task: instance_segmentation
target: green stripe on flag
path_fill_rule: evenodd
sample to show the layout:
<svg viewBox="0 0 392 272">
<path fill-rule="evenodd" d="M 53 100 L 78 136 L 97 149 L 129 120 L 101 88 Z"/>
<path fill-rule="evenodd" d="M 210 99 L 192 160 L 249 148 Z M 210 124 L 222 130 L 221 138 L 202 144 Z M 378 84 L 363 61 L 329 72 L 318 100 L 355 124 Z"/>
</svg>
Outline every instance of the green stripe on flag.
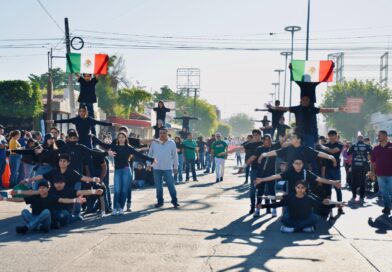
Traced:
<svg viewBox="0 0 392 272">
<path fill-rule="evenodd" d="M 80 73 L 81 54 L 75 53 L 71 53 L 67 54 L 67 61 L 66 72 L 69 73 Z"/>
<path fill-rule="evenodd" d="M 292 78 L 293 81 L 303 81 L 303 78 L 305 70 L 305 61 L 303 60 L 293 60 L 291 64 Z"/>
</svg>

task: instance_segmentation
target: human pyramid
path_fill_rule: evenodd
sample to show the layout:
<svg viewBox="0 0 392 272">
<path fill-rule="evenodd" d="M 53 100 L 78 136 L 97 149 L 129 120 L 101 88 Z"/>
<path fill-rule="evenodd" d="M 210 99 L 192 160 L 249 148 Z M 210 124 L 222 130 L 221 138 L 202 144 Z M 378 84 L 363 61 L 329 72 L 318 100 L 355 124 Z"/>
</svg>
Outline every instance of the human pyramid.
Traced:
<svg viewBox="0 0 392 272">
<path fill-rule="evenodd" d="M 189 121 L 198 119 L 185 114 L 176 118 L 183 121 L 182 131 L 173 140 L 166 126 L 166 113 L 170 111 L 161 100 L 155 110 L 157 116 L 153 139 L 140 139 L 119 124 L 105 122 L 94 119 L 95 88 L 98 78 L 86 73 L 77 77 L 81 87 L 78 116 L 70 119 L 55 120 L 48 123 L 72 123 L 76 128 L 68 130 L 66 137 L 61 137 L 57 128 L 53 127 L 43 140 L 26 132 L 21 138 L 21 131 L 15 130 L 9 133 L 8 140 L 3 136 L 5 127 L 0 126 L 0 175 L 4 172 L 4 162 L 8 151 L 11 168 L 11 184 L 14 190 L 0 194 L 0 201 L 23 202 L 31 205 L 31 211 L 25 208 L 21 215 L 26 224 L 16 227 L 17 233 L 25 233 L 36 230 L 47 232 L 52 228 L 58 228 L 84 219 L 82 214 L 95 213 L 102 217 L 110 213 L 115 217 L 131 211 L 132 186 L 142 186 L 151 175 L 157 196 L 156 209 L 164 206 L 163 185 L 165 181 L 174 209 L 180 207 L 175 184 L 183 182 L 183 166 L 186 170 L 186 183 L 192 174 L 193 181 L 197 182 L 196 168 L 205 169 L 204 173 L 215 172 L 217 184 L 224 181 L 225 164 L 228 154 L 245 152 L 245 163 L 238 172 L 246 171 L 246 184 L 249 176 L 250 214 L 257 218 L 264 207 L 273 216 L 277 216 L 277 207 L 284 206 L 281 232 L 294 232 L 298 231 L 313 232 L 320 216 L 331 216 L 332 208 L 337 207 L 339 214 L 344 214 L 341 186 L 340 155 L 344 153 L 344 164 L 351 179 L 349 184 L 353 194 L 353 202 L 363 203 L 365 195 L 365 181 L 369 169 L 371 177 L 378 177 L 384 200 L 384 213 L 390 213 L 389 189 L 385 190 L 385 176 L 392 176 L 390 160 L 381 159 L 392 155 L 387 133 L 381 130 L 379 134 L 380 145 L 373 150 L 360 136 L 357 143 L 349 147 L 349 143 L 341 144 L 337 130 L 329 130 L 327 142 L 318 135 L 316 114 L 321 113 L 344 112 L 343 108 L 315 108 L 315 88 L 320 82 L 295 81 L 301 88 L 301 105 L 290 107 L 281 106 L 277 100 L 274 106 L 268 104 L 265 110 L 272 114 L 272 124 L 264 117 L 262 129 L 254 129 L 240 148 L 229 149 L 228 141 L 218 132 L 205 141 L 200 136 L 196 142 L 189 128 Z M 95 125 L 119 127 L 115 140 L 99 139 L 95 134 Z M 288 111 L 295 114 L 296 125 L 292 134 L 286 132 L 291 128 L 285 124 L 283 114 Z M 109 185 L 109 158 L 114 160 L 114 196 L 112 201 Z M 18 175 L 21 161 L 23 166 L 23 179 Z M 331 201 L 333 187 L 338 201 Z M 276 195 L 277 186 L 282 187 L 283 194 Z M 371 153 L 372 168 L 370 168 L 368 159 Z M 360 192 L 360 199 L 356 200 L 358 187 Z"/>
</svg>

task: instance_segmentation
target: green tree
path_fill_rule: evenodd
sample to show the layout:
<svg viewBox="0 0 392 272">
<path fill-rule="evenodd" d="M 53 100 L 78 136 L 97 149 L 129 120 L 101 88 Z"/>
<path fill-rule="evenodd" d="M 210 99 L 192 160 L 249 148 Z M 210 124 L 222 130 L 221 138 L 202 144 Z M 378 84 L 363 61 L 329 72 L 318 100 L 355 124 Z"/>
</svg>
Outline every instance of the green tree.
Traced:
<svg viewBox="0 0 392 272">
<path fill-rule="evenodd" d="M 228 124 L 232 126 L 232 130 L 233 136 L 241 136 L 249 134 L 249 133 L 254 127 L 254 122 L 253 122 L 251 117 L 243 113 L 239 113 L 230 117 L 227 122 Z"/>
<path fill-rule="evenodd" d="M 100 76 L 98 82 L 96 86 L 96 92 L 98 99 L 98 106 L 106 113 L 110 115 L 112 115 L 116 113 L 117 97 L 115 93 L 113 91 L 111 80 L 109 76 Z"/>
<path fill-rule="evenodd" d="M 34 118 L 42 114 L 43 108 L 41 99 L 42 99 L 39 89 L 39 85 L 27 81 L 17 80 L 13 80 L 9 81 L 0 81 L 0 105 L 1 109 L 0 114 L 2 116 L 10 116 L 18 118 L 28 118 L 32 117 Z"/>
<path fill-rule="evenodd" d="M 52 71 L 52 75 L 53 89 L 56 90 L 65 88 L 67 85 L 67 76 L 65 72 L 60 68 L 53 68 Z M 29 80 L 33 83 L 37 83 L 38 84 L 40 89 L 45 89 L 47 88 L 48 78 L 48 73 L 46 73 L 39 75 L 31 74 L 28 76 Z"/>
<path fill-rule="evenodd" d="M 140 88 L 136 87 L 131 87 L 133 88 L 124 88 L 119 90 L 117 99 L 117 103 L 123 106 L 124 114 L 122 114 L 126 117 L 129 117 L 130 113 L 133 112 L 142 112 L 144 111 L 144 107 L 147 102 L 151 101 L 152 97 L 152 95 L 144 90 Z"/>
<path fill-rule="evenodd" d="M 231 134 L 232 127 L 228 124 L 224 122 L 221 121 L 218 123 L 217 132 L 219 132 L 224 136 L 230 136 Z"/>
<path fill-rule="evenodd" d="M 391 111 L 391 104 L 389 103 L 390 95 L 390 90 L 383 88 L 371 81 L 364 82 L 355 80 L 354 81 L 346 82 L 333 86 L 331 90 L 326 93 L 321 107 L 339 107 L 344 106 L 346 97 L 351 97 L 362 98 L 365 100 L 360 113 L 331 113 L 325 115 L 328 125 L 335 128 L 341 132 L 345 138 L 350 138 L 355 136 L 358 131 L 366 131 L 372 114 L 376 112 L 386 113 Z"/>
</svg>

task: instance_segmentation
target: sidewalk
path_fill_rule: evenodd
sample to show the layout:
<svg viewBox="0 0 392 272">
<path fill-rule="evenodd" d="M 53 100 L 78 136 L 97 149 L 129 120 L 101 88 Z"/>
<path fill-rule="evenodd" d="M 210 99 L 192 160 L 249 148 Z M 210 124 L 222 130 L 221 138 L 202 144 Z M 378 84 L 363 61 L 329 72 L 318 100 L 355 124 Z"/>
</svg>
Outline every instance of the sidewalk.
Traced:
<svg viewBox="0 0 392 272">
<path fill-rule="evenodd" d="M 249 210 L 248 185 L 243 184 L 244 178 L 232 175 L 235 170 L 231 167 L 227 167 L 224 181 L 215 185 L 215 175 L 200 176 L 199 181 L 176 186 L 181 206 L 179 210 L 172 209 L 167 189 L 164 190 L 166 204 L 162 209 L 152 208 L 155 201 L 155 189 L 147 189 L 133 192 L 133 212 L 117 218 L 109 216 L 102 219 L 89 217 L 84 222 L 75 224 L 68 228 L 53 231 L 47 235 L 36 233 L 23 236 L 16 235 L 14 229 L 17 224 L 21 223 L 20 212 L 25 205 L 12 203 L 0 202 L 0 263 L 1 271 L 137 271 L 308 271 L 392 271 L 392 239 L 391 235 L 392 225 L 390 220 L 378 218 L 381 213 L 381 208 L 377 206 L 374 199 L 366 200 L 364 207 L 355 209 L 345 208 L 346 214 L 341 216 L 333 225 L 327 222 L 318 225 L 316 234 L 283 234 L 279 232 L 280 225 L 279 220 L 264 214 L 256 220 L 246 214 Z M 344 192 L 345 201 L 350 198 L 349 192 Z M 226 165 L 234 165 L 231 159 Z"/>
</svg>

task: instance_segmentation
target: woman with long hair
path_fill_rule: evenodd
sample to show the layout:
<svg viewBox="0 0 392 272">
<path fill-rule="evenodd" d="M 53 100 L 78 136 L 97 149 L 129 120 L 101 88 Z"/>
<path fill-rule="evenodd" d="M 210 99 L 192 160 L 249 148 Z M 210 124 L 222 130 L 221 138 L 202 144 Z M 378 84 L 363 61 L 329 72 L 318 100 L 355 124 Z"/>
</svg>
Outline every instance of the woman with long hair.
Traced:
<svg viewBox="0 0 392 272">
<path fill-rule="evenodd" d="M 9 137 L 9 149 L 11 150 L 10 154 L 9 159 L 11 174 L 10 178 L 10 182 L 11 186 L 15 186 L 18 182 L 19 172 L 20 165 L 22 156 L 21 155 L 14 152 L 12 150 L 16 150 L 21 149 L 21 144 L 20 146 L 19 140 L 21 136 L 21 132 L 18 130 L 14 130 L 10 132 Z"/>
<path fill-rule="evenodd" d="M 124 208 L 130 183 L 132 179 L 132 174 L 129 162 L 130 155 L 138 156 L 141 160 L 154 162 L 154 159 L 147 156 L 137 151 L 131 146 L 129 144 L 127 135 L 123 132 L 119 132 L 115 141 L 111 144 L 99 143 L 102 147 L 106 149 L 110 149 L 114 154 L 114 165 L 115 169 L 114 176 L 114 207 L 112 215 L 124 215 Z"/>
</svg>

